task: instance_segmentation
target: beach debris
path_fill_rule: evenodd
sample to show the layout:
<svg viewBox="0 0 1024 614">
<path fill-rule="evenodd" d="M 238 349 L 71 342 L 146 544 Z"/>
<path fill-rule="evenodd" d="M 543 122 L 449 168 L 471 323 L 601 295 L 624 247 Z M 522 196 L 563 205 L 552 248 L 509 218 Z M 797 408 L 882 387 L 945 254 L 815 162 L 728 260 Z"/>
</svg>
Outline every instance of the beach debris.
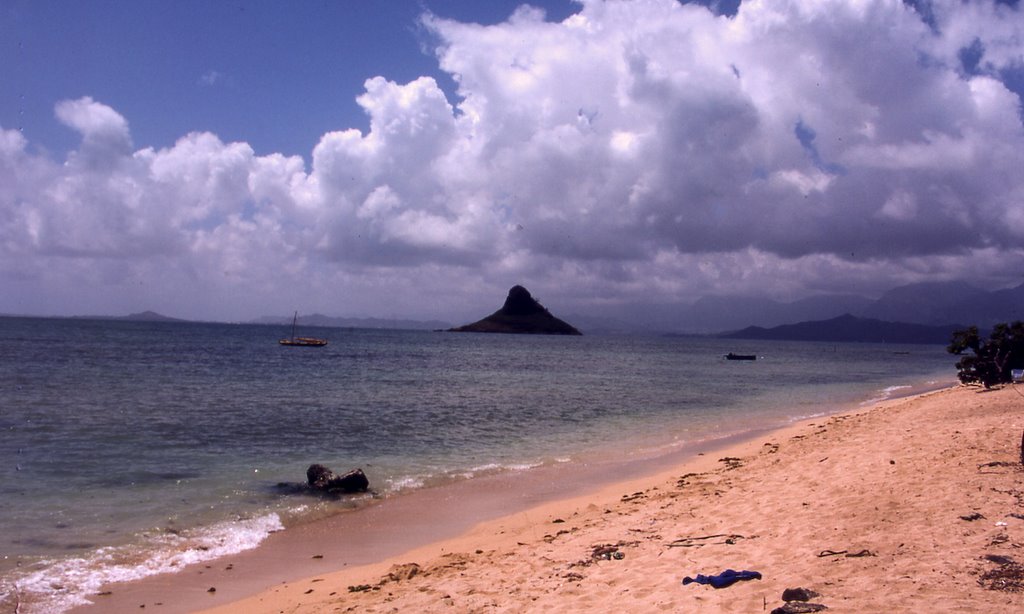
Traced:
<svg viewBox="0 0 1024 614">
<path fill-rule="evenodd" d="M 695 577 L 684 577 L 681 584 L 686 585 L 693 583 L 704 584 L 710 585 L 716 589 L 726 588 L 739 581 L 750 580 L 756 579 L 760 580 L 762 576 L 761 572 L 745 570 L 738 571 L 731 569 L 727 569 L 720 573 L 713 575 L 707 575 L 699 574 Z"/>
<path fill-rule="evenodd" d="M 699 473 L 687 473 L 679 478 L 677 481 L 676 486 L 681 488 L 690 484 L 689 479 L 692 478 L 700 477 L 705 474 Z"/>
<path fill-rule="evenodd" d="M 211 587 L 206 591 L 209 593 L 215 593 L 217 589 L 215 588 L 217 587 Z"/>
<path fill-rule="evenodd" d="M 770 614 L 806 614 L 823 611 L 829 609 L 825 605 L 817 603 L 803 602 L 794 601 L 785 603 L 783 606 L 773 609 Z"/>
<path fill-rule="evenodd" d="M 983 557 L 984 559 L 999 565 L 1007 565 L 1015 563 L 1014 559 L 1008 556 L 988 554 Z"/>
<path fill-rule="evenodd" d="M 1020 464 L 1016 462 L 998 461 L 991 461 L 993 462 L 988 462 L 978 465 L 979 470 L 984 468 L 995 467 L 1016 467 Z"/>
<path fill-rule="evenodd" d="M 1018 563 L 1009 557 L 1004 557 L 997 555 L 988 555 L 984 557 L 991 562 L 997 563 L 998 567 L 985 572 L 979 578 L 978 582 L 984 589 L 1016 593 L 1024 592 L 1024 566 Z"/>
<path fill-rule="evenodd" d="M 823 550 L 817 555 L 819 558 L 823 558 L 837 556 L 844 556 L 846 558 L 874 557 L 878 555 L 868 549 L 864 549 L 856 552 L 852 553 L 847 550 L 836 551 L 832 550 Z"/>
<path fill-rule="evenodd" d="M 875 553 L 867 549 L 859 550 L 861 551 L 846 554 L 847 559 L 848 558 L 874 557 L 878 556 Z"/>
<path fill-rule="evenodd" d="M 388 582 L 398 582 L 411 580 L 421 572 L 420 566 L 416 563 L 394 564 L 389 570 L 388 574 L 381 579 L 381 584 Z"/>
<path fill-rule="evenodd" d="M 782 596 L 783 601 L 786 602 L 783 606 L 772 610 L 771 614 L 802 614 L 818 612 L 828 609 L 826 605 L 818 603 L 813 603 L 809 600 L 820 597 L 819 593 L 813 590 L 800 587 L 802 588 L 788 588 L 783 591 Z"/>
<path fill-rule="evenodd" d="M 685 537 L 677 539 L 669 543 L 667 547 L 697 547 L 707 545 L 719 544 L 734 545 L 739 539 L 750 539 L 757 536 L 746 537 L 738 534 L 715 534 L 713 535 L 694 537 Z M 720 541 L 708 541 L 710 540 L 722 540 Z"/>
<path fill-rule="evenodd" d="M 556 539 L 562 535 L 569 534 L 572 532 L 565 530 L 559 530 L 555 535 L 547 534 L 542 539 L 547 543 L 552 543 Z"/>
<path fill-rule="evenodd" d="M 999 533 L 992 538 L 989 543 L 990 546 L 998 545 L 1006 543 L 1010 541 L 1009 536 L 1005 533 Z"/>
<path fill-rule="evenodd" d="M 718 460 L 726 464 L 726 469 L 729 470 L 736 469 L 742 466 L 742 459 L 737 457 L 724 457 Z"/>
<path fill-rule="evenodd" d="M 373 586 L 366 584 L 356 585 L 348 586 L 347 590 L 351 593 L 362 592 L 373 590 L 374 588 Z"/>
<path fill-rule="evenodd" d="M 808 602 L 812 599 L 820 596 L 820 594 L 813 590 L 800 587 L 795 588 L 788 588 L 783 591 L 782 596 L 782 600 L 785 602 L 792 602 L 796 601 L 801 602 Z"/>
<path fill-rule="evenodd" d="M 329 493 L 344 493 L 365 492 L 369 486 L 369 482 L 361 468 L 354 469 L 342 475 L 337 474 L 325 466 L 318 464 L 313 464 L 308 467 L 306 474 L 309 486 L 316 490 Z"/>
<path fill-rule="evenodd" d="M 601 560 L 622 560 L 626 555 L 620 551 L 620 548 L 627 546 L 635 546 L 639 545 L 640 541 L 625 542 L 627 541 L 620 541 L 615 544 L 601 544 L 593 546 L 591 551 L 590 562 Z M 584 565 L 589 564 L 581 561 L 578 564 Z"/>
<path fill-rule="evenodd" d="M 967 515 L 962 515 L 958 518 L 965 521 L 975 521 L 986 518 L 985 516 L 979 513 L 975 512 Z"/>
</svg>

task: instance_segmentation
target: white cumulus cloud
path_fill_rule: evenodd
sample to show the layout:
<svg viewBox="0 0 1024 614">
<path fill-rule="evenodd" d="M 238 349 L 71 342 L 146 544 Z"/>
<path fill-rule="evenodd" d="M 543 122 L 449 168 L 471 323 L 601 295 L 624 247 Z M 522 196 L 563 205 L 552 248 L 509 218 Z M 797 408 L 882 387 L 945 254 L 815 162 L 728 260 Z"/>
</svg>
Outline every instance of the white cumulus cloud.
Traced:
<svg viewBox="0 0 1024 614">
<path fill-rule="evenodd" d="M 467 304 L 492 304 L 514 282 L 575 305 L 620 298 L 691 300 L 699 293 L 870 291 L 914 280 L 968 276 L 989 283 L 1013 283 L 1024 260 L 1021 93 L 1006 75 L 1024 67 L 1021 9 L 989 0 L 904 3 L 899 0 L 746 0 L 732 18 L 673 0 L 583 0 L 577 14 L 557 24 L 527 6 L 497 25 L 481 26 L 424 15 L 423 24 L 435 37 L 438 66 L 455 80 L 458 95 L 450 101 L 431 76 L 400 84 L 381 76 L 368 79 L 358 101 L 370 120 L 366 133 L 340 126 L 316 142 L 309 158 L 257 155 L 247 143 L 226 143 L 207 131 L 183 135 L 171 148 L 133 150 L 128 120 L 91 97 L 56 102 L 56 118 L 81 135 L 81 145 L 60 162 L 36 153 L 17 131 L 0 130 L 0 273 L 54 302 L 79 292 L 91 301 L 160 279 L 150 294 L 184 310 L 190 296 L 217 317 L 258 315 L 293 303 L 281 293 L 307 292 L 322 297 L 324 310 L 440 315 Z"/>
</svg>

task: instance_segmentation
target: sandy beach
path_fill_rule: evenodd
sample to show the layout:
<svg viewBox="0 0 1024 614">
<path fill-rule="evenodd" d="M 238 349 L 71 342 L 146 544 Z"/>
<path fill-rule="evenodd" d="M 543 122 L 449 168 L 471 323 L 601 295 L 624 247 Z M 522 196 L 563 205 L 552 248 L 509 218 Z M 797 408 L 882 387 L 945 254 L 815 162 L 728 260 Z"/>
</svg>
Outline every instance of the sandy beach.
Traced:
<svg viewBox="0 0 1024 614">
<path fill-rule="evenodd" d="M 810 600 L 837 612 L 1004 612 L 1024 610 L 1024 476 L 1019 461 L 1024 418 L 1024 392 L 1019 387 L 990 391 L 960 387 L 880 404 L 792 426 L 731 447 L 699 455 L 652 474 L 501 514 L 494 509 L 468 510 L 466 516 L 494 518 L 466 527 L 447 510 L 435 519 L 443 539 L 402 550 L 418 540 L 378 517 L 362 530 L 339 537 L 314 527 L 251 553 L 133 585 L 115 586 L 82 611 L 206 611 L 219 614 L 242 612 L 496 612 L 587 611 L 612 608 L 632 612 L 767 612 L 783 606 L 783 590 L 800 587 L 819 593 Z M 717 574 L 727 569 L 757 571 L 761 576 L 718 589 L 697 583 L 683 585 L 683 578 Z"/>
</svg>

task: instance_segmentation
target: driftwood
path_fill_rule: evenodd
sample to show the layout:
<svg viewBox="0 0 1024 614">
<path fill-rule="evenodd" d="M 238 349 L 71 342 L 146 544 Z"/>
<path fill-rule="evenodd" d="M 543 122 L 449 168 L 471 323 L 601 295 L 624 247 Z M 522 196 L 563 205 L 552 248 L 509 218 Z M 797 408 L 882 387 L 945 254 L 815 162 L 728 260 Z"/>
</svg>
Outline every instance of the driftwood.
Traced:
<svg viewBox="0 0 1024 614">
<path fill-rule="evenodd" d="M 707 536 L 693 537 L 688 537 L 680 538 L 668 544 L 668 547 L 697 547 L 712 544 L 726 544 L 731 545 L 735 544 L 737 540 L 747 538 L 746 536 L 735 534 L 716 534 Z M 714 542 L 707 541 L 708 540 L 723 538 L 722 541 Z"/>
<path fill-rule="evenodd" d="M 809 614 L 823 611 L 829 609 L 825 605 L 816 603 L 802 602 L 797 602 L 788 602 L 784 605 L 771 611 L 771 614 Z"/>
<path fill-rule="evenodd" d="M 854 553 L 851 553 L 847 550 L 836 551 L 830 550 L 822 550 L 817 556 L 821 558 L 836 556 L 844 556 L 848 558 L 872 557 L 877 556 L 874 552 L 864 549 Z"/>
</svg>

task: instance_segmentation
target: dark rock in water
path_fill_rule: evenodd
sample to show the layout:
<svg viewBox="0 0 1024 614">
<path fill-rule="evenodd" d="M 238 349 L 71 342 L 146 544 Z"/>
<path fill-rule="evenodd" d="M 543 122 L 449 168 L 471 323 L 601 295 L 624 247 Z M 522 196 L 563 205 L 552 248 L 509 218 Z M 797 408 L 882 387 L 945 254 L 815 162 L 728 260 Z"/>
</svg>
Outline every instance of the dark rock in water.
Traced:
<svg viewBox="0 0 1024 614">
<path fill-rule="evenodd" d="M 804 588 L 786 588 L 782 594 L 782 600 L 786 602 L 800 601 L 801 602 L 807 602 L 816 597 L 820 596 L 820 594 L 812 590 Z"/>
<path fill-rule="evenodd" d="M 336 493 L 341 492 L 345 493 L 364 492 L 369 488 L 369 481 L 361 469 L 355 469 L 345 474 L 340 476 L 325 466 L 318 464 L 312 464 L 307 470 L 307 479 L 309 486 L 315 490 L 330 493 Z"/>
<path fill-rule="evenodd" d="M 511 288 L 502 308 L 490 315 L 474 323 L 450 329 L 454 332 L 473 332 L 496 333 L 581 335 L 580 331 L 564 321 L 557 318 L 532 297 L 528 290 L 521 286 L 517 285 Z"/>
</svg>

